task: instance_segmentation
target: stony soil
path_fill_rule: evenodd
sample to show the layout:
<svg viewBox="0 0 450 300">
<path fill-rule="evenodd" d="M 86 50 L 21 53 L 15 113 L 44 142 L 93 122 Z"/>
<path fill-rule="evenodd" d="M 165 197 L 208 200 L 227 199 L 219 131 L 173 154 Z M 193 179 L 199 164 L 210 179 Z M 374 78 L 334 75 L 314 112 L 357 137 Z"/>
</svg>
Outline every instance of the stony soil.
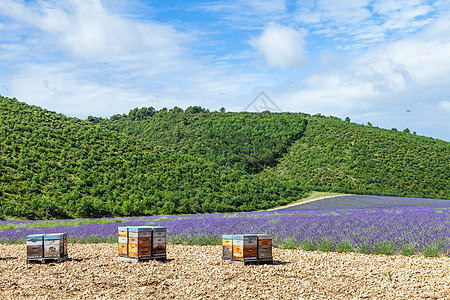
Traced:
<svg viewBox="0 0 450 300">
<path fill-rule="evenodd" d="M 155 261 L 140 263 L 119 262 L 115 258 L 117 254 L 117 244 L 69 244 L 69 252 L 70 260 L 62 263 L 36 264 L 26 264 L 25 245 L 7 245 L 1 244 L 0 249 L 0 299 L 20 299 L 24 298 L 45 299 L 236 299 L 359 299 L 363 298 L 378 299 L 450 299 L 450 258 L 446 257 L 434 258 L 372 255 L 349 253 L 343 254 L 274 249 L 275 265 L 240 266 L 221 263 L 221 246 L 197 246 L 167 245 L 168 261 L 164 263 Z"/>
</svg>

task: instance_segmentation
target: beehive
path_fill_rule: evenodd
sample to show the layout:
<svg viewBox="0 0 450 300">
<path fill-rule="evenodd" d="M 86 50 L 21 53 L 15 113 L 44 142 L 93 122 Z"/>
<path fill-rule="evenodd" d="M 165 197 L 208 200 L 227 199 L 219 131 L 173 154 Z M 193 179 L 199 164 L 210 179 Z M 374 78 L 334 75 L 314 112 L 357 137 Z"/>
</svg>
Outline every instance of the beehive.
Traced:
<svg viewBox="0 0 450 300">
<path fill-rule="evenodd" d="M 44 234 L 34 234 L 36 235 L 31 235 L 27 236 L 26 240 L 27 250 L 27 259 L 40 259 L 44 257 Z"/>
<path fill-rule="evenodd" d="M 253 261 L 258 261 L 258 254 L 257 250 L 258 242 L 258 235 L 233 235 L 233 260 L 238 261 L 248 262 Z"/>
<path fill-rule="evenodd" d="M 119 249 L 119 259 L 125 261 L 137 261 L 155 258 L 156 259 L 166 259 L 166 227 L 138 226 L 129 226 L 127 227 L 119 227 L 118 230 L 119 235 L 118 239 Z"/>
<path fill-rule="evenodd" d="M 153 245 L 152 252 L 152 256 L 155 258 L 165 259 L 166 257 L 166 228 L 164 227 L 152 227 L 153 237 L 152 241 Z"/>
<path fill-rule="evenodd" d="M 146 226 L 137 226 L 135 227 L 128 227 L 128 256 L 134 258 L 143 258 L 143 259 L 152 257 L 152 227 Z"/>
<path fill-rule="evenodd" d="M 233 258 L 233 235 L 222 235 L 222 243 L 223 247 L 222 248 L 223 260 L 232 260 Z"/>
<path fill-rule="evenodd" d="M 118 242 L 119 252 L 119 256 L 124 257 L 128 257 L 128 227 L 118 227 Z"/>
<path fill-rule="evenodd" d="M 272 255 L 272 235 L 264 234 L 258 234 L 258 260 L 263 261 L 271 261 L 273 260 Z"/>
<path fill-rule="evenodd" d="M 67 256 L 67 233 L 53 233 L 51 234 L 45 234 L 44 237 L 44 258 L 51 258 L 56 259 L 63 258 Z"/>
</svg>

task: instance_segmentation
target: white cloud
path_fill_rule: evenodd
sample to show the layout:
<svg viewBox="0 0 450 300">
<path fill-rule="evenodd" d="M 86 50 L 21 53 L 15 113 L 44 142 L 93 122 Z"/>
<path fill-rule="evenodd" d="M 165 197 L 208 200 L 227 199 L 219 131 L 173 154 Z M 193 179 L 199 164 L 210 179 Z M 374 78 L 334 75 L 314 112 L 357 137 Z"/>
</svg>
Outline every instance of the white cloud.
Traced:
<svg viewBox="0 0 450 300">
<path fill-rule="evenodd" d="M 216 13 L 220 13 L 220 17 L 226 20 L 232 21 L 231 26 L 239 27 L 240 26 L 249 26 L 247 25 L 266 23 L 270 20 L 277 20 L 286 17 L 287 9 L 286 4 L 286 0 L 229 0 L 225 1 L 213 1 L 194 6 L 198 9 Z M 239 19 L 240 22 L 236 23 Z"/>
<path fill-rule="evenodd" d="M 266 14 L 281 13 L 285 12 L 286 8 L 286 0 L 248 0 L 242 1 L 243 0 L 235 2 L 240 6 L 248 8 L 247 12 L 249 12 L 249 8 L 254 14 Z"/>
<path fill-rule="evenodd" d="M 357 55 L 340 57 L 327 54 L 324 58 L 324 68 L 321 72 L 310 75 L 299 75 L 295 88 L 286 89 L 286 86 L 280 86 L 273 96 L 283 108 L 293 111 L 303 111 L 309 113 L 321 113 L 326 115 L 349 116 L 356 120 L 365 120 L 386 128 L 409 128 L 425 135 L 435 136 L 436 128 L 450 128 L 448 113 L 450 109 L 450 101 L 443 101 L 448 95 L 450 72 L 450 19 L 448 15 L 443 16 L 430 24 L 422 31 L 403 39 L 397 41 L 385 42 L 368 50 L 357 52 Z M 448 133 L 440 133 L 440 137 L 449 141 Z"/>
<path fill-rule="evenodd" d="M 258 79 L 258 75 L 247 72 L 242 72 L 223 66 L 204 66 L 194 61 L 177 61 L 179 71 L 171 69 L 165 72 L 154 70 L 146 65 L 142 66 L 138 69 L 121 71 L 117 73 L 113 70 L 117 67 L 100 64 L 94 65 L 90 68 L 79 68 L 77 64 L 67 63 L 37 64 L 28 63 L 15 72 L 13 77 L 6 74 L 0 74 L 0 95 L 15 97 L 22 101 L 70 116 L 85 118 L 89 115 L 107 117 L 119 113 L 126 113 L 135 107 L 152 106 L 157 108 L 178 106 L 184 108 L 195 105 L 199 105 L 210 109 L 229 108 L 232 102 L 241 103 L 242 99 L 242 94 L 253 88 L 252 83 Z"/>
<path fill-rule="evenodd" d="M 439 108 L 449 113 L 450 113 L 450 101 L 441 101 L 439 104 Z"/>
<path fill-rule="evenodd" d="M 366 0 L 347 0 L 338 2 L 331 0 L 318 0 L 313 3 L 306 1 L 297 1 L 297 7 L 296 20 L 301 23 L 312 27 L 310 31 L 312 33 L 325 36 L 332 39 L 336 38 L 346 41 L 346 46 L 340 45 L 340 49 L 347 49 L 371 46 L 394 35 L 403 36 L 409 32 L 415 32 L 431 22 L 435 19 L 436 8 L 425 0 L 378 0 L 374 1 Z"/>
<path fill-rule="evenodd" d="M 0 12 L 19 22 L 24 25 L 41 31 L 41 42 L 54 43 L 69 53 L 82 59 L 98 60 L 115 59 L 124 59 L 134 58 L 137 54 L 146 55 L 148 59 L 153 60 L 168 59 L 180 52 L 180 43 L 188 39 L 188 35 L 177 32 L 171 26 L 148 21 L 144 23 L 122 17 L 112 13 L 104 8 L 100 0 L 72 0 L 64 2 L 55 1 L 51 2 L 41 1 L 32 5 L 8 0 L 4 0 L 0 5 Z"/>
<path fill-rule="evenodd" d="M 319 113 L 327 115 L 340 115 L 358 111 L 363 111 L 370 108 L 370 102 L 360 100 L 363 99 L 368 100 L 373 98 L 376 94 L 373 90 L 371 84 L 368 82 L 350 80 L 344 74 L 333 72 L 310 76 L 301 82 L 301 89 L 294 91 L 281 90 L 279 96 L 287 109 L 291 111 L 298 111 L 312 114 Z"/>
<path fill-rule="evenodd" d="M 276 67 L 287 68 L 294 68 L 304 65 L 307 59 L 305 53 L 305 43 L 306 31 L 302 29 L 300 30 L 296 30 L 292 28 L 280 25 L 271 22 L 265 29 L 261 36 L 253 39 L 250 42 L 251 45 L 264 55 L 269 64 Z"/>
<path fill-rule="evenodd" d="M 125 89 L 123 84 L 114 83 L 110 85 L 99 83 L 89 79 L 86 73 L 82 73 L 69 63 L 63 64 L 58 63 L 45 65 L 39 64 L 28 64 L 20 69 L 14 77 L 3 79 L 9 88 L 13 96 L 26 103 L 35 105 L 70 116 L 85 117 L 89 115 L 104 116 L 108 116 L 117 113 L 126 113 L 130 109 L 130 105 L 141 106 L 144 100 L 148 100 L 153 95 L 149 94 L 147 98 L 142 97 L 138 91 Z"/>
<path fill-rule="evenodd" d="M 308 23 L 330 22 L 334 23 L 337 22 L 341 24 L 352 24 L 360 22 L 370 16 L 370 11 L 366 8 L 370 1 L 366 0 L 343 0 L 338 2 L 331 0 L 318 0 L 313 3 L 308 1 L 297 1 L 298 11 L 297 19 L 301 22 Z"/>
<path fill-rule="evenodd" d="M 174 10 L 186 9 L 187 19 L 172 19 L 172 9 L 162 5 L 163 14 L 158 15 L 159 7 L 149 8 L 150 17 L 136 11 L 136 6 L 149 4 L 138 0 L 119 1 L 81 0 L 0 0 L 0 94 L 72 116 L 84 117 L 92 115 L 105 117 L 141 106 L 165 107 L 199 105 L 212 109 L 241 110 L 263 90 L 284 110 L 334 115 L 387 128 L 409 128 L 413 131 L 450 140 L 450 136 L 441 128 L 450 126 L 448 115 L 448 90 L 450 74 L 450 4 L 446 1 L 347 0 L 339 3 L 330 0 L 298 1 L 295 14 L 285 0 L 270 1 L 266 0 L 223 1 L 188 3 Z M 255 64 L 255 48 L 267 64 Z M 192 21 L 190 13 L 198 14 L 202 22 Z M 165 23 L 152 19 L 155 14 Z M 341 50 L 360 48 L 354 51 Z"/>
<path fill-rule="evenodd" d="M 146 54 L 155 59 L 167 58 L 179 51 L 179 41 L 184 36 L 178 33 L 170 26 L 148 22 L 144 24 L 122 18 L 109 12 L 101 6 L 99 0 L 88 3 L 83 3 L 77 6 L 75 15 L 71 16 L 72 21 L 64 27 L 61 39 L 64 45 L 75 54 L 84 57 L 102 58 L 112 56 L 128 56 L 135 57 L 136 54 Z"/>
<path fill-rule="evenodd" d="M 150 106 L 161 107 L 171 105 L 180 105 L 180 99 L 195 105 L 195 95 L 189 94 L 189 90 L 196 90 L 199 94 L 208 90 L 207 85 L 215 79 L 211 75 L 208 81 L 202 81 L 203 76 L 212 72 L 220 73 L 220 67 L 206 70 L 199 59 L 190 56 L 184 45 L 193 38 L 189 34 L 177 32 L 172 26 L 148 20 L 126 18 L 113 13 L 105 8 L 99 0 L 42 1 L 27 3 L 20 1 L 1 0 L 0 5 L 0 14 L 10 19 L 8 29 L 12 29 L 7 42 L 4 35 L 0 39 L 0 68 L 4 71 L 0 75 L 0 94 L 17 98 L 28 103 L 37 105 L 73 116 L 84 117 L 88 115 L 104 116 L 126 112 L 130 109 L 139 106 Z M 223 80 L 223 90 L 233 89 L 240 85 L 234 85 L 229 78 L 239 78 L 240 76 L 225 74 L 214 74 L 216 80 Z M 177 86 L 189 86 L 188 92 Z M 241 83 L 247 82 L 242 75 Z"/>
</svg>

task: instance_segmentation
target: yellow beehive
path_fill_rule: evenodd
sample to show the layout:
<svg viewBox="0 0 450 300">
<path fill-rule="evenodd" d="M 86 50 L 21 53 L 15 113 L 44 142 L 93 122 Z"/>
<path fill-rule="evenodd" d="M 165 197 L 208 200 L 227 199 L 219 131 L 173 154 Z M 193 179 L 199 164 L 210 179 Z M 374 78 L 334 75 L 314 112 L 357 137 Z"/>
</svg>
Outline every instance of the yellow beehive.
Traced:
<svg viewBox="0 0 450 300">
<path fill-rule="evenodd" d="M 134 227 L 128 227 L 128 256 L 134 258 L 138 258 L 143 259 L 152 258 L 152 227 L 146 226 L 139 226 Z"/>
<path fill-rule="evenodd" d="M 166 259 L 166 227 L 138 226 L 129 226 L 127 227 L 118 227 L 119 236 L 118 240 L 119 244 L 119 259 L 127 261 L 135 261 L 153 259 Z"/>
<path fill-rule="evenodd" d="M 257 249 L 258 243 L 257 245 L 258 239 L 257 235 L 233 235 L 233 260 L 237 261 L 250 262 L 254 262 L 258 261 Z"/>
<path fill-rule="evenodd" d="M 118 233 L 119 237 L 118 238 L 119 256 L 122 257 L 128 257 L 128 227 L 118 227 Z"/>
<path fill-rule="evenodd" d="M 232 260 L 233 258 L 233 235 L 222 235 L 222 256 L 223 260 Z"/>
</svg>

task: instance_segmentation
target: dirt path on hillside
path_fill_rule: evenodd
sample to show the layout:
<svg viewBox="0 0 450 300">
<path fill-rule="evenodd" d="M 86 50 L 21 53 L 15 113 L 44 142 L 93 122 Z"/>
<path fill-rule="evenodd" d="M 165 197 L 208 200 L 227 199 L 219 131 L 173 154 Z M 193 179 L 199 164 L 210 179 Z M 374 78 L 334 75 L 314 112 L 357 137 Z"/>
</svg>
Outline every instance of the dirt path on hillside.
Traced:
<svg viewBox="0 0 450 300">
<path fill-rule="evenodd" d="M 130 263 L 116 261 L 117 244 L 69 244 L 69 255 L 72 260 L 57 264 L 27 264 L 25 260 L 26 254 L 25 245 L 2 245 L 0 247 L 0 299 L 207 299 L 361 299 L 365 298 L 378 299 L 450 299 L 450 258 L 446 257 L 437 258 L 373 255 L 350 253 L 341 254 L 337 253 L 307 252 L 300 250 L 286 250 L 274 248 L 273 255 L 278 264 L 274 265 L 242 266 L 223 264 L 221 258 L 221 246 L 195 246 L 167 245 L 168 262 L 164 263 L 154 261 L 143 263 Z"/>
<path fill-rule="evenodd" d="M 312 202 L 323 199 L 335 197 L 346 196 L 350 196 L 350 194 L 341 194 L 339 195 L 335 195 L 323 196 L 316 198 L 312 199 L 308 199 L 301 201 L 293 203 L 283 206 L 270 209 L 266 210 L 268 211 L 272 211 L 277 210 L 284 209 L 296 206 L 303 204 Z"/>
</svg>

